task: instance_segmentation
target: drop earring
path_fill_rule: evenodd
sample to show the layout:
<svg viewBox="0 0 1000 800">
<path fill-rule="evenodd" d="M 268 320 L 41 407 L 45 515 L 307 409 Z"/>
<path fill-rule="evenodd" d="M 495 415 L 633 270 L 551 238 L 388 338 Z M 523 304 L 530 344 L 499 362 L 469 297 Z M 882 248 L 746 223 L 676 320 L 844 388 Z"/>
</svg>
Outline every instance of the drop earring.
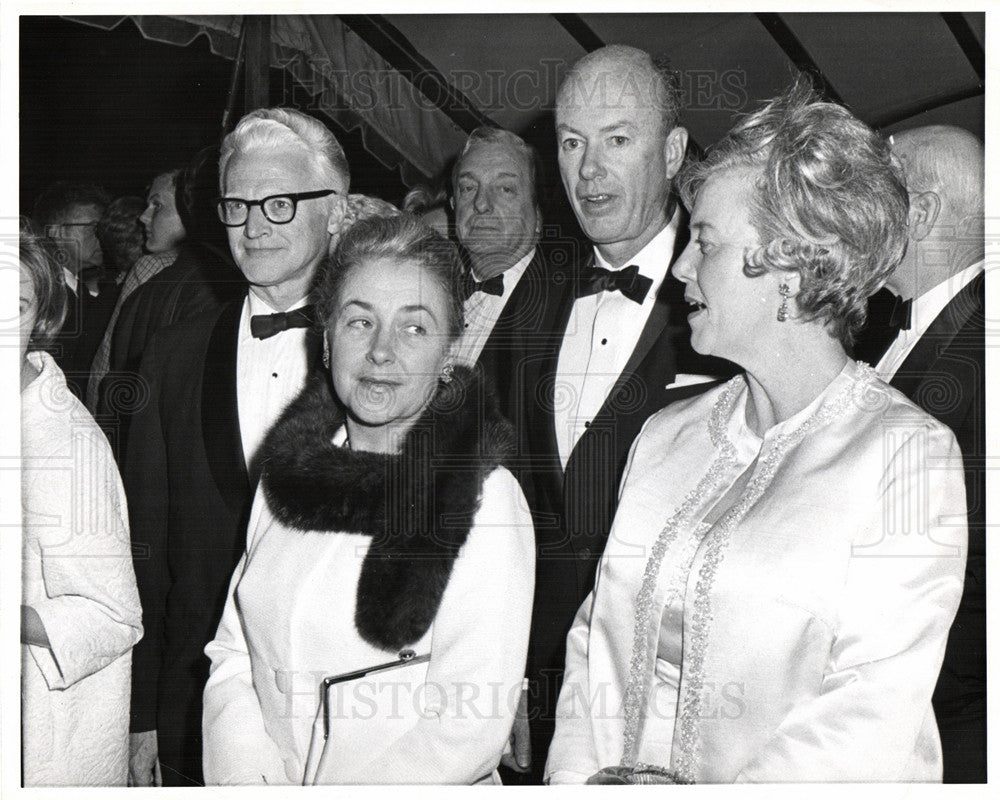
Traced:
<svg viewBox="0 0 1000 800">
<path fill-rule="evenodd" d="M 454 365 L 450 363 L 448 363 L 443 366 L 441 377 L 441 381 L 446 384 L 450 383 L 453 379 Z"/>
<path fill-rule="evenodd" d="M 779 293 L 782 299 L 776 316 L 777 322 L 785 322 L 788 318 L 788 299 L 790 295 L 790 288 L 787 284 L 783 283 L 779 287 Z"/>
<path fill-rule="evenodd" d="M 322 361 L 325 369 L 328 370 L 330 369 L 330 349 L 328 339 L 324 336 L 323 344 Z"/>
</svg>

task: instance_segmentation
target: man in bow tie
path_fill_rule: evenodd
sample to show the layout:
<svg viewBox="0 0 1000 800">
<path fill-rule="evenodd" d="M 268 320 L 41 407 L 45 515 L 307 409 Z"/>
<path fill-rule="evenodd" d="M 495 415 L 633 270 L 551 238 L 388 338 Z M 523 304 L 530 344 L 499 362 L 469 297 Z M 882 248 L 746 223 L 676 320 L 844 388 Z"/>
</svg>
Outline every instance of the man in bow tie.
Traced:
<svg viewBox="0 0 1000 800">
<path fill-rule="evenodd" d="M 965 463 L 969 545 L 963 597 L 951 630 L 939 681 L 933 699 L 942 742 L 945 782 L 986 782 L 985 370 L 984 363 L 984 153 L 982 143 L 968 131 L 950 126 L 925 126 L 894 135 L 891 149 L 902 162 L 910 200 L 909 239 L 906 255 L 886 284 L 899 299 L 893 314 L 897 334 L 881 357 L 869 352 L 880 376 L 954 431 Z"/>
<path fill-rule="evenodd" d="M 646 418 L 664 405 L 708 388 L 707 375 L 733 372 L 731 364 L 698 357 L 691 351 L 680 284 L 667 273 L 687 240 L 687 226 L 670 185 L 684 160 L 688 133 L 679 123 L 680 91 L 672 74 L 639 49 L 615 45 L 591 52 L 572 67 L 558 91 L 555 116 L 559 168 L 566 193 L 581 228 L 594 244 L 593 252 L 576 265 L 571 301 L 554 310 L 559 340 L 533 374 L 528 423 L 532 430 L 533 492 L 525 492 L 532 504 L 538 544 L 535 603 L 529 661 L 534 775 L 539 779 L 554 727 L 554 712 L 564 663 L 566 635 L 578 608 L 593 587 L 596 570 L 614 516 L 617 489 L 630 446 Z"/>
<path fill-rule="evenodd" d="M 566 282 L 554 282 L 547 247 L 540 240 L 542 221 L 538 192 L 541 164 L 537 151 L 512 132 L 483 126 L 470 133 L 452 171 L 453 199 L 457 237 L 462 246 L 468 268 L 465 278 L 467 299 L 464 307 L 465 327 L 457 358 L 468 365 L 479 364 L 496 389 L 502 413 L 517 424 L 525 387 L 523 372 L 547 337 L 551 340 L 556 334 L 544 326 L 550 320 L 545 311 L 566 293 Z"/>
<path fill-rule="evenodd" d="M 201 651 L 215 633 L 231 574 L 244 549 L 249 509 L 259 474 L 255 454 L 269 426 L 299 392 L 322 351 L 320 336 L 312 330 L 307 297 L 318 269 L 328 255 L 345 219 L 349 173 L 344 151 L 329 130 L 317 120 L 291 109 L 262 109 L 246 115 L 221 145 L 219 218 L 227 230 L 232 257 L 250 285 L 246 297 L 156 334 L 144 354 L 140 374 L 149 396 L 131 425 L 123 475 L 128 497 L 135 568 L 144 614 L 145 637 L 134 650 L 130 779 L 134 783 L 201 784 L 201 696 L 210 663 Z"/>
</svg>

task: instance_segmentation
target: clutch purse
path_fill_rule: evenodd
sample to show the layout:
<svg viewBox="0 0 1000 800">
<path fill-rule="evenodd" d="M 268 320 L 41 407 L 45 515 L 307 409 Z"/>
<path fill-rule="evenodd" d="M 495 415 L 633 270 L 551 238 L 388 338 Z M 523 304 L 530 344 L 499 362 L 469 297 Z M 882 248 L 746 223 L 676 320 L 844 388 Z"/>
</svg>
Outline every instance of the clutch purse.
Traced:
<svg viewBox="0 0 1000 800">
<path fill-rule="evenodd" d="M 324 741 L 328 739 L 330 726 L 329 715 L 329 690 L 331 686 L 363 678 L 373 674 L 390 670 L 409 665 L 423 663 L 430 660 L 431 654 L 417 655 L 412 649 L 404 649 L 398 655 L 396 660 L 367 667 L 338 675 L 325 677 L 320 684 L 321 700 L 320 698 L 323 718 Z"/>
<path fill-rule="evenodd" d="M 432 653 L 417 655 L 413 649 L 405 649 L 400 652 L 395 660 L 369 666 L 336 675 L 324 677 L 319 686 L 320 695 L 318 717 L 323 721 L 323 739 L 318 741 L 315 724 L 313 737 L 305 765 L 303 780 L 304 786 L 314 783 L 323 751 L 330 734 L 330 702 L 329 695 L 331 687 L 348 682 L 362 679 L 371 675 L 429 661 Z"/>
</svg>

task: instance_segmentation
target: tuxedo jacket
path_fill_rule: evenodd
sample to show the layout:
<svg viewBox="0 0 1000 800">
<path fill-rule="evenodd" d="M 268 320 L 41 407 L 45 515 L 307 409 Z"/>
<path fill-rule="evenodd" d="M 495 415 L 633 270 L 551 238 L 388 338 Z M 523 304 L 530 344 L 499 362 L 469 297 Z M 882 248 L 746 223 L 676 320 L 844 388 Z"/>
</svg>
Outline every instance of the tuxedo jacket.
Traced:
<svg viewBox="0 0 1000 800">
<path fill-rule="evenodd" d="M 202 650 L 215 634 L 232 572 L 243 551 L 254 486 L 245 466 L 237 406 L 236 365 L 239 324 L 243 301 L 239 300 L 154 335 L 141 363 L 140 377 L 146 389 L 147 404 L 134 416 L 122 472 L 128 500 L 134 564 L 143 612 L 144 636 L 133 652 L 131 731 L 158 730 L 161 761 L 184 773 L 188 781 L 200 782 L 202 692 L 210 665 Z M 312 356 L 319 356 L 319 336 L 308 336 Z"/>
<path fill-rule="evenodd" d="M 123 304 L 115 325 L 109 357 L 109 369 L 99 388 L 96 418 L 107 434 L 121 463 L 126 444 L 128 428 L 134 411 L 133 403 L 143 396 L 136 382 L 141 359 L 153 336 L 160 330 L 180 322 L 218 310 L 228 302 L 245 297 L 247 289 L 245 281 L 228 256 L 207 245 L 195 242 L 185 242 L 181 247 L 176 260 L 134 291 Z"/>
<path fill-rule="evenodd" d="M 560 294 L 553 294 L 546 326 L 557 332 L 526 366 L 521 410 L 529 436 L 531 490 L 525 492 L 532 507 L 537 546 L 535 599 L 528 675 L 538 682 L 537 713 L 551 724 L 565 656 L 565 639 L 577 610 L 593 587 L 596 570 L 615 513 L 618 487 L 632 442 L 649 415 L 672 402 L 705 391 L 714 383 L 667 389 L 679 371 L 729 377 L 736 369 L 727 362 L 699 357 L 690 350 L 690 331 L 687 324 L 682 285 L 669 272 L 657 294 L 656 303 L 625 366 L 598 413 L 574 447 L 564 471 L 560 461 L 555 428 L 555 409 L 561 400 L 557 379 L 558 357 L 581 275 L 593 265 L 593 253 L 589 249 L 586 258 L 572 262 L 565 272 L 553 272 L 553 280 L 567 288 Z M 672 262 L 687 244 L 686 219 L 680 221 Z"/>
<path fill-rule="evenodd" d="M 67 313 L 61 329 L 51 348 L 54 359 L 66 377 L 68 387 L 79 399 L 84 400 L 92 360 L 102 339 L 120 290 L 113 280 L 99 281 L 99 293 L 96 298 L 89 293 L 81 276 L 77 292 L 66 287 L 67 301 Z"/>
<path fill-rule="evenodd" d="M 571 300 L 571 289 L 568 271 L 553 264 L 564 263 L 564 253 L 551 253 L 548 245 L 541 241 L 536 247 L 534 255 L 510 296 L 484 345 L 477 362 L 486 382 L 493 387 L 502 414 L 513 423 L 518 437 L 518 445 L 511 468 L 518 476 L 526 493 L 532 489 L 532 483 L 526 476 L 532 464 L 527 422 L 530 402 L 527 398 L 535 389 L 530 383 L 540 361 L 548 359 L 549 355 L 562 341 L 561 312 Z"/>
<path fill-rule="evenodd" d="M 953 298 L 920 338 L 892 379 L 890 384 L 952 430 L 960 446 L 964 461 L 968 517 L 969 547 L 962 600 L 950 633 L 940 677 L 933 697 L 944 753 L 944 781 L 986 781 L 986 624 L 985 447 L 984 276 L 982 272 Z"/>
</svg>

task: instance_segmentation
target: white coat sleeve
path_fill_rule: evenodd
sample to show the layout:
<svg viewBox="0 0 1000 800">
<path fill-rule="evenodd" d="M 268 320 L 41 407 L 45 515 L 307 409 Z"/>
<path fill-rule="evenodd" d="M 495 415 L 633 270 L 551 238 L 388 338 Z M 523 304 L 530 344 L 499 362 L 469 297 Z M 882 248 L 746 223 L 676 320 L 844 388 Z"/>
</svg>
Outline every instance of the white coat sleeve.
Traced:
<svg viewBox="0 0 1000 800">
<path fill-rule="evenodd" d="M 321 759 L 315 783 L 378 784 L 409 783 L 469 784 L 488 778 L 499 762 L 510 733 L 521 690 L 525 666 L 533 593 L 535 548 L 532 520 L 518 483 L 506 469 L 498 468 L 484 482 L 480 507 L 466 541 L 458 555 L 433 624 L 431 656 L 424 685 L 426 702 L 419 720 L 373 761 L 360 763 L 348 774 L 325 775 Z"/>
<path fill-rule="evenodd" d="M 247 550 L 237 565 L 231 579 L 223 613 L 214 639 L 206 645 L 205 652 L 211 661 L 210 672 L 203 696 L 203 769 L 206 785 L 285 784 L 289 783 L 278 748 L 267 734 L 259 701 L 253 684 L 251 663 L 235 592 L 253 552 L 254 531 L 262 532 L 269 518 L 262 492 L 258 490 L 250 518 Z"/>
<path fill-rule="evenodd" d="M 943 657 L 948 632 L 961 596 L 967 543 L 962 459 L 952 434 L 939 425 L 908 436 L 893 455 L 879 482 L 879 497 L 853 546 L 837 619 L 835 637 L 819 693 L 807 701 L 795 705 L 761 751 L 738 775 L 737 781 L 755 782 L 896 781 L 909 773 L 911 759 L 925 753 L 925 763 L 934 764 L 937 750 L 936 732 L 927 733 L 931 699 Z"/>
<path fill-rule="evenodd" d="M 46 597 L 32 604 L 44 627 L 52 649 L 31 645 L 27 647 L 50 689 L 64 689 L 101 669 L 128 652 L 142 636 L 141 613 L 132 562 L 126 502 L 120 478 L 104 434 L 93 423 L 73 425 L 70 450 L 72 460 L 68 469 L 66 457 L 41 460 L 25 487 L 23 512 L 27 533 L 25 547 L 38 548 Z"/>
</svg>

